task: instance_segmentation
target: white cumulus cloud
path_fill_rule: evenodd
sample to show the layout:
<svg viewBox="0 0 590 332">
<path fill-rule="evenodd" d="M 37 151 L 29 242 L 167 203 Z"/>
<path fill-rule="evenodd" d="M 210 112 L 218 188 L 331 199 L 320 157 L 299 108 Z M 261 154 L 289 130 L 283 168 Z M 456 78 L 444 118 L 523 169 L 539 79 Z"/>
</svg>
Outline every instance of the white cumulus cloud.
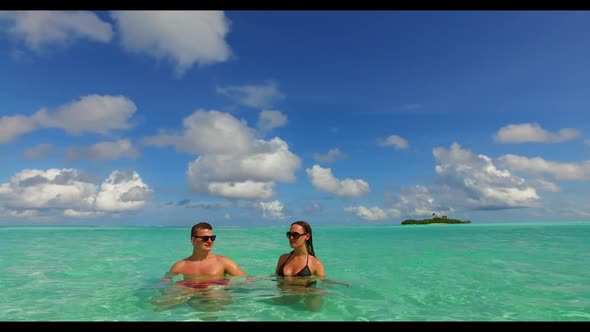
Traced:
<svg viewBox="0 0 590 332">
<path fill-rule="evenodd" d="M 266 83 L 258 85 L 231 86 L 223 87 L 219 87 L 216 89 L 218 93 L 225 95 L 235 100 L 239 104 L 250 107 L 257 108 L 268 108 L 273 106 L 278 102 L 284 99 L 285 95 L 279 90 L 276 82 L 271 81 Z"/>
<path fill-rule="evenodd" d="M 579 138 L 581 135 L 578 130 L 570 128 L 565 128 L 558 131 L 560 132 L 554 133 L 550 132 L 544 129 L 537 123 L 524 123 L 522 124 L 510 124 L 500 129 L 494 136 L 494 141 L 501 143 L 523 143 L 527 142 L 550 143 L 558 143 Z"/>
<path fill-rule="evenodd" d="M 329 150 L 326 154 L 315 153 L 314 155 L 314 159 L 318 162 L 325 163 L 329 163 L 333 162 L 338 159 L 343 159 L 347 158 L 347 155 L 341 151 L 340 150 L 339 148 L 334 148 Z"/>
<path fill-rule="evenodd" d="M 18 39 L 23 41 L 28 48 L 34 51 L 40 51 L 45 45 L 46 47 L 59 45 L 63 46 L 68 45 L 79 39 L 87 39 L 98 42 L 107 43 L 112 39 L 113 31 L 111 24 L 103 21 L 94 13 L 86 11 L 50 11 L 35 10 L 31 11 L 26 11 L 4 12 L 0 17 L 0 21 L 9 21 L 8 32 Z"/>
<path fill-rule="evenodd" d="M 132 142 L 126 139 L 123 139 L 115 141 L 100 142 L 88 147 L 73 147 L 68 149 L 65 156 L 69 159 L 85 159 L 108 160 L 112 160 L 125 157 L 132 158 L 136 158 L 139 156 L 139 152 Z"/>
<path fill-rule="evenodd" d="M 62 129 L 71 134 L 78 135 L 86 132 L 110 135 L 113 130 L 130 129 L 132 125 L 128 121 L 136 110 L 135 104 L 124 96 L 95 95 L 82 96 L 79 100 L 60 106 L 55 112 L 44 108 L 29 116 L 18 115 L 0 117 L 0 143 L 8 143 L 19 136 L 43 128 L 55 128 Z"/>
<path fill-rule="evenodd" d="M 476 155 L 469 151 L 464 149 L 457 143 L 453 143 L 450 149 L 439 147 L 433 149 L 433 155 L 440 164 L 435 167 L 439 183 L 453 189 L 452 196 L 458 204 L 461 199 L 464 205 L 469 206 L 473 209 L 497 209 L 530 207 L 538 205 L 540 199 L 537 194 L 535 188 L 529 184 L 523 179 L 505 170 L 498 169 L 490 158 L 484 155 Z"/>
<path fill-rule="evenodd" d="M 526 173 L 539 174 L 551 174 L 555 179 L 562 180 L 573 180 L 590 181 L 590 161 L 586 160 L 581 162 L 575 163 L 548 161 L 539 157 L 530 158 L 511 154 L 507 154 L 497 159 L 499 163 L 515 171 L 522 171 Z"/>
<path fill-rule="evenodd" d="M 286 125 L 288 120 L 286 115 L 279 111 L 275 110 L 264 110 L 259 113 L 258 127 L 261 131 L 265 132 L 277 128 L 281 127 Z"/>
<path fill-rule="evenodd" d="M 231 55 L 231 50 L 226 41 L 226 37 L 230 30 L 230 21 L 222 11 L 174 11 L 170 10 L 154 11 L 114 11 L 110 13 L 116 22 L 117 29 L 120 34 L 121 47 L 131 52 L 142 54 L 146 54 L 155 58 L 169 60 L 175 64 L 175 71 L 177 75 L 181 76 L 195 64 L 208 65 L 228 60 Z"/>
<path fill-rule="evenodd" d="M 279 220 L 282 220 L 287 218 L 285 207 L 280 201 L 276 200 L 271 202 L 259 202 L 258 207 L 262 210 L 263 218 Z"/>
<path fill-rule="evenodd" d="M 331 168 L 323 168 L 319 165 L 315 165 L 311 168 L 306 169 L 306 172 L 314 188 L 323 191 L 328 192 L 340 197 L 360 197 L 365 195 L 371 191 L 368 183 L 361 179 L 351 179 L 349 178 L 342 180 L 337 179 L 332 173 Z"/>
<path fill-rule="evenodd" d="M 396 150 L 402 149 L 406 149 L 410 146 L 406 139 L 398 135 L 392 135 L 384 139 L 378 139 L 378 144 L 383 147 L 393 146 Z"/>
<path fill-rule="evenodd" d="M 198 110 L 183 120 L 183 129 L 179 134 L 167 133 L 145 138 L 144 144 L 161 147 L 172 145 L 179 151 L 192 153 L 198 156 L 195 160 L 189 163 L 187 175 L 191 189 L 197 192 L 234 199 L 267 199 L 275 195 L 274 189 L 276 181 L 287 182 L 295 181 L 295 171 L 301 167 L 301 160 L 289 150 L 289 145 L 278 137 L 269 140 L 257 139 L 252 128 L 248 127 L 245 121 L 240 121 L 230 114 L 214 110 L 208 111 Z"/>
<path fill-rule="evenodd" d="M 350 206 L 343 209 L 348 212 L 353 212 L 359 217 L 366 220 L 376 221 L 381 220 L 395 218 L 399 217 L 401 215 L 399 210 L 395 209 L 383 209 L 379 207 L 375 206 L 370 208 L 363 206 Z"/>
<path fill-rule="evenodd" d="M 52 209 L 63 210 L 64 215 L 71 217 L 95 215 L 102 212 L 118 212 L 141 209 L 152 196 L 153 192 L 142 180 L 136 172 L 114 170 L 99 188 L 96 177 L 76 169 L 50 169 L 46 170 L 32 169 L 25 169 L 12 176 L 9 182 L 0 184 L 0 208 L 7 210 L 41 210 Z"/>
</svg>

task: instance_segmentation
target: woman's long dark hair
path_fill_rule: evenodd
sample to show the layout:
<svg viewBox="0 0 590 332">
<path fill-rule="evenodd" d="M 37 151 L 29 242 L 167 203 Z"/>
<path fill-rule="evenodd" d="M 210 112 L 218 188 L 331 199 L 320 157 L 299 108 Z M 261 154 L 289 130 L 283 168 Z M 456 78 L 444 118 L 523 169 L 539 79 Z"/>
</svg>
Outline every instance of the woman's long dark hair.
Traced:
<svg viewBox="0 0 590 332">
<path fill-rule="evenodd" d="M 304 228 L 305 232 L 310 234 L 309 240 L 306 241 L 306 247 L 309 254 L 315 257 L 316 257 L 313 245 L 313 241 L 312 230 L 310 224 L 305 221 L 300 220 L 300 221 L 293 222 L 291 225 L 298 225 Z"/>
</svg>

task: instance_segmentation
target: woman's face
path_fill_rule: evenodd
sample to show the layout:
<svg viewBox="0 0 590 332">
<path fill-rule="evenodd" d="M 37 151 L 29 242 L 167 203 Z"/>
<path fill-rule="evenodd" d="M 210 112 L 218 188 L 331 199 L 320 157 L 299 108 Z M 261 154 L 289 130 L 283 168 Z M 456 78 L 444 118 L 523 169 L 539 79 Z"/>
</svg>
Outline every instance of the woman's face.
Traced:
<svg viewBox="0 0 590 332">
<path fill-rule="evenodd" d="M 304 245 L 309 238 L 310 236 L 301 225 L 296 224 L 292 224 L 289 231 L 287 234 L 288 239 L 290 244 L 290 246 L 294 248 L 299 246 Z"/>
</svg>

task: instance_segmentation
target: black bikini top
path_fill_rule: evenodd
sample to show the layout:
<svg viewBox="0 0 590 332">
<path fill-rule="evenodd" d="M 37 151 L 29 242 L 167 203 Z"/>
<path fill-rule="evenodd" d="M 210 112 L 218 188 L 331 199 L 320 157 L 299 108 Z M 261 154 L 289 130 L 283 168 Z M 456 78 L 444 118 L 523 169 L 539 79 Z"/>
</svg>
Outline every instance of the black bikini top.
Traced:
<svg viewBox="0 0 590 332">
<path fill-rule="evenodd" d="M 294 276 L 300 276 L 298 277 L 306 276 L 310 276 L 312 275 L 311 271 L 308 266 L 309 255 L 307 255 L 307 258 L 305 267 L 300 270 L 297 274 L 293 275 Z M 289 260 L 293 254 L 292 252 L 289 256 L 278 270 L 278 275 L 281 276 L 285 276 L 284 272 L 284 268 L 286 264 Z"/>
</svg>

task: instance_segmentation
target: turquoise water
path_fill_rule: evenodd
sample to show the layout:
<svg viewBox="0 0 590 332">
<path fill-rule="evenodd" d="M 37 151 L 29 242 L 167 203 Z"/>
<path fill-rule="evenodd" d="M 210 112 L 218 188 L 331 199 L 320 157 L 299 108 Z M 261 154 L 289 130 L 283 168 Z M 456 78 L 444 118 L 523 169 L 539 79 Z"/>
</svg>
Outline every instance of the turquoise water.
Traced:
<svg viewBox="0 0 590 332">
<path fill-rule="evenodd" d="M 261 277 L 250 283 L 236 282 L 238 286 L 227 291 L 232 301 L 215 312 L 203 312 L 185 303 L 160 312 L 150 301 L 160 296 L 163 290 L 153 287 L 174 262 L 191 254 L 190 228 L 10 227 L 0 228 L 0 290 L 0 321 L 196 321 L 205 320 L 228 321 L 590 321 L 590 223 L 586 222 L 346 227 L 314 227 L 314 243 L 317 255 L 323 261 L 329 278 L 352 284 L 351 287 L 321 283 L 323 304 L 319 312 L 307 311 L 302 301 L 280 306 L 271 300 L 282 295 L 272 277 L 278 256 L 290 250 L 284 233 L 289 227 L 216 227 L 213 232 L 218 235 L 213 252 L 233 258 L 249 275 Z"/>
</svg>

